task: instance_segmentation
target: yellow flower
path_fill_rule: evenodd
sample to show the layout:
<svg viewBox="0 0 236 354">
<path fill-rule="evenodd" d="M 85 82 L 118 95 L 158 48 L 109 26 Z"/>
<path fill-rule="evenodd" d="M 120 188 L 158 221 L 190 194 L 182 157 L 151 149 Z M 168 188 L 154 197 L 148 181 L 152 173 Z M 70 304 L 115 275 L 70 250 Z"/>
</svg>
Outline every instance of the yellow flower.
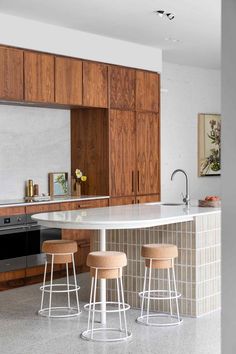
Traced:
<svg viewBox="0 0 236 354">
<path fill-rule="evenodd" d="M 88 178 L 84 175 L 81 176 L 81 181 L 85 182 L 87 179 Z"/>
</svg>

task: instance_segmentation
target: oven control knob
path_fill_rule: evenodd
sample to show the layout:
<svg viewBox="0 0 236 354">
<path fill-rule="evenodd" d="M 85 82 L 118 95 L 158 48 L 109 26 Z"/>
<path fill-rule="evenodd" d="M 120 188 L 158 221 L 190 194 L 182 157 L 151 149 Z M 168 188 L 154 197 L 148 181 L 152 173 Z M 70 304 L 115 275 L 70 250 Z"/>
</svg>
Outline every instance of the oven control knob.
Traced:
<svg viewBox="0 0 236 354">
<path fill-rule="evenodd" d="M 17 221 L 20 222 L 22 221 L 22 218 L 21 217 L 17 217 Z"/>
</svg>

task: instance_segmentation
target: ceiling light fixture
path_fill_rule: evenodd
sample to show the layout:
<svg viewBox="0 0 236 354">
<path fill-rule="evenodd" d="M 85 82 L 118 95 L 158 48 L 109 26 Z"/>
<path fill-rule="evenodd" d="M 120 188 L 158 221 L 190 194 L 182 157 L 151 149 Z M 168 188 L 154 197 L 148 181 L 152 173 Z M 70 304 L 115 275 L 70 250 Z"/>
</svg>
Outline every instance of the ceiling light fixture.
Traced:
<svg viewBox="0 0 236 354">
<path fill-rule="evenodd" d="M 156 13 L 158 16 L 159 14 L 159 17 L 163 18 L 165 17 L 169 19 L 169 20 L 173 20 L 175 17 L 175 15 L 173 13 L 167 12 L 163 10 L 157 10 L 153 12 Z"/>
<path fill-rule="evenodd" d="M 165 40 L 166 41 L 167 41 L 171 42 L 176 43 L 180 42 L 180 40 L 175 38 L 170 37 L 166 37 Z"/>
</svg>

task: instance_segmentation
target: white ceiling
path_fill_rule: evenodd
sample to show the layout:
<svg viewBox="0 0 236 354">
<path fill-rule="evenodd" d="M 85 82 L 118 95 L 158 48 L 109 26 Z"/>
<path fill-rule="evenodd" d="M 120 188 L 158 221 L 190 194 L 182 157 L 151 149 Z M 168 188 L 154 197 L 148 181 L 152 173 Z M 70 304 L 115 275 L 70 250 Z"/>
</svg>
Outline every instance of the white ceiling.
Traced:
<svg viewBox="0 0 236 354">
<path fill-rule="evenodd" d="M 0 12 L 36 20 L 39 21 L 112 37 L 156 47 L 163 49 L 163 54 L 164 60 L 177 63 L 216 69 L 220 69 L 221 35 L 221 0 L 44 0 L 0 0 Z M 175 14 L 175 19 L 171 21 L 165 18 L 163 19 L 153 13 L 154 10 L 162 10 L 162 9 Z M 165 38 L 173 38 L 181 41 L 176 43 L 165 40 Z"/>
</svg>

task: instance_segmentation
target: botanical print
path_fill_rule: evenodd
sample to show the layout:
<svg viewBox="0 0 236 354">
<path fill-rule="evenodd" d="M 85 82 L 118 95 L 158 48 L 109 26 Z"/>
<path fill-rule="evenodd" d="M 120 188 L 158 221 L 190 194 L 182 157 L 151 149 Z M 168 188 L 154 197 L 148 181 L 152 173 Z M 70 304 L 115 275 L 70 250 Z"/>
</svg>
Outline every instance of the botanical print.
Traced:
<svg viewBox="0 0 236 354">
<path fill-rule="evenodd" d="M 221 167 L 221 116 L 217 114 L 199 114 L 199 175 L 202 176 L 220 175 Z"/>
<path fill-rule="evenodd" d="M 50 195 L 59 196 L 67 195 L 68 193 L 68 173 L 62 172 L 60 173 L 51 173 L 49 174 L 50 184 Z"/>
</svg>

